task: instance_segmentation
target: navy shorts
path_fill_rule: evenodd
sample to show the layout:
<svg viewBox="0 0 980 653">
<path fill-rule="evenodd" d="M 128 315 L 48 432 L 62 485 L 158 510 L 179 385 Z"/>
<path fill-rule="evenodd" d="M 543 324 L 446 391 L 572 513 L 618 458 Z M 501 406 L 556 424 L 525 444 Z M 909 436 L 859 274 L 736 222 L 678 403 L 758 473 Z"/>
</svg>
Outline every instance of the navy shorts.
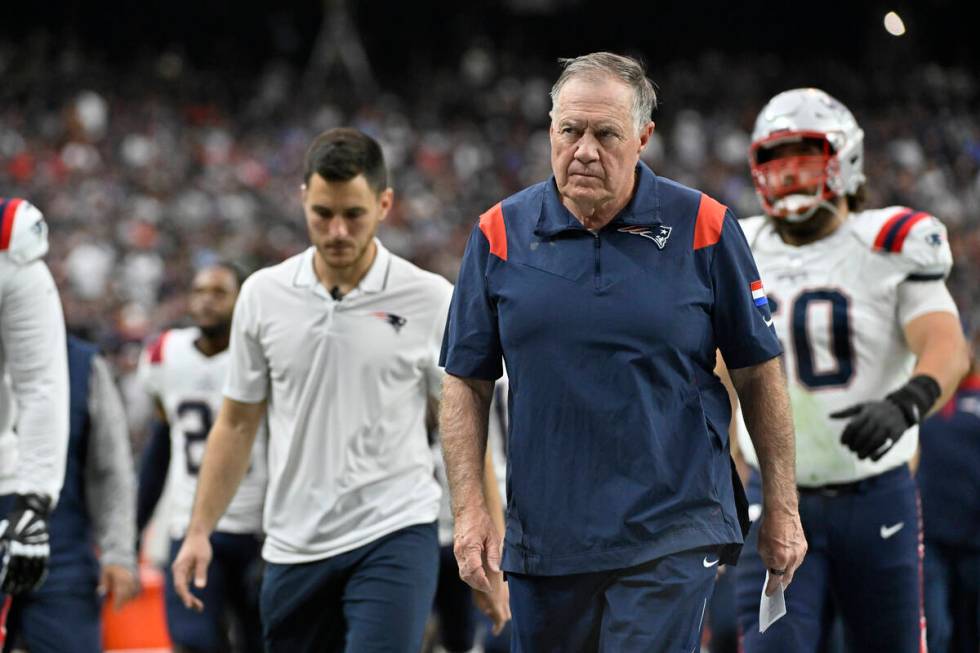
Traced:
<svg viewBox="0 0 980 653">
<path fill-rule="evenodd" d="M 261 592 L 261 607 L 264 636 L 268 653 L 415 653 L 420 649 L 425 625 L 433 604 L 439 564 L 439 548 L 436 523 L 409 526 L 354 550 L 322 560 L 299 564 L 267 564 Z"/>
<path fill-rule="evenodd" d="M 761 635 L 758 626 L 759 603 L 766 571 L 757 550 L 757 523 L 753 525 L 736 571 L 738 613 L 744 653 L 818 653 L 827 645 L 836 612 L 841 615 L 849 651 L 886 651 L 890 653 L 919 653 L 925 632 L 921 587 L 921 534 L 917 490 L 907 466 L 903 466 L 854 484 L 818 490 L 801 490 L 800 514 L 809 549 L 786 594 L 787 614 Z M 757 472 L 753 472 L 747 493 L 750 504 L 761 504 L 761 483 Z"/>
<path fill-rule="evenodd" d="M 42 590 L 14 600 L 7 616 L 7 642 L 22 645 L 33 653 L 102 653 L 101 614 L 102 601 L 93 588 L 87 592 L 46 592 Z"/>
<path fill-rule="evenodd" d="M 607 653 L 650 653 L 698 650 L 708 602 L 713 591 L 720 547 L 708 547 L 676 553 L 628 569 L 560 576 L 532 576 L 508 573 L 513 621 L 512 650 L 521 653 L 554 653 L 596 651 Z"/>
<path fill-rule="evenodd" d="M 174 644 L 202 653 L 225 651 L 230 638 L 239 643 L 238 650 L 248 653 L 262 653 L 262 641 L 258 607 L 258 597 L 261 575 L 261 539 L 254 534 L 243 534 L 215 532 L 209 537 L 214 555 L 208 568 L 206 588 L 200 590 L 191 586 L 191 591 L 203 601 L 204 611 L 200 613 L 185 607 L 175 591 L 170 564 L 166 569 L 165 601 L 168 631 Z M 171 540 L 171 564 L 178 553 L 182 540 Z"/>
</svg>

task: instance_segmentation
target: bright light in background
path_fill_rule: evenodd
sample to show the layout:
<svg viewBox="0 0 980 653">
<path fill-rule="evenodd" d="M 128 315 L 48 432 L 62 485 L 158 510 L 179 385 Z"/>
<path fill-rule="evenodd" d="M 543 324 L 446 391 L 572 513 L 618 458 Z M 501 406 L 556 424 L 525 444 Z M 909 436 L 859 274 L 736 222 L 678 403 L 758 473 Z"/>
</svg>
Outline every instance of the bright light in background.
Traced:
<svg viewBox="0 0 980 653">
<path fill-rule="evenodd" d="M 885 15 L 884 20 L 884 27 L 888 33 L 896 37 L 904 35 L 906 32 L 906 28 L 904 22 L 896 12 L 892 11 Z"/>
</svg>

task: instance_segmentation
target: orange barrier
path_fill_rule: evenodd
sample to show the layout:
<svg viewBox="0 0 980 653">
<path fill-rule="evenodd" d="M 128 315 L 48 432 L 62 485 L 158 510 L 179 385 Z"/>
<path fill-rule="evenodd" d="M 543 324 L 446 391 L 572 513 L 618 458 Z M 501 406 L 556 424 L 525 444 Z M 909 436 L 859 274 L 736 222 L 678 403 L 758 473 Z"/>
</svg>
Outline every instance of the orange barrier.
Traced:
<svg viewBox="0 0 980 653">
<path fill-rule="evenodd" d="M 164 575 L 159 569 L 147 564 L 140 564 L 141 594 L 118 611 L 114 610 L 110 600 L 106 600 L 103 611 L 103 633 L 104 647 L 106 651 L 136 650 L 158 650 L 169 651 L 171 647 L 166 625 L 164 594 Z"/>
</svg>

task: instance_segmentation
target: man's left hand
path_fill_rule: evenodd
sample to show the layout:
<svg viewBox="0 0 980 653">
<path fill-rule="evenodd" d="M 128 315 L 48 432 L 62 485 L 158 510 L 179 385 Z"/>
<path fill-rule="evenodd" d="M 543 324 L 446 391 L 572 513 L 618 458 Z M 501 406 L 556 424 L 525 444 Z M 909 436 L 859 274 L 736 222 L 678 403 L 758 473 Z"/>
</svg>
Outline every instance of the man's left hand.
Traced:
<svg viewBox="0 0 980 653">
<path fill-rule="evenodd" d="M 455 515 L 454 534 L 454 552 L 459 569 L 460 578 L 472 588 L 481 592 L 491 593 L 493 589 L 489 577 L 493 573 L 500 573 L 501 540 L 487 510 L 484 506 L 461 510 Z"/>
<path fill-rule="evenodd" d="M 492 632 L 494 636 L 499 635 L 506 624 L 512 618 L 509 603 L 509 590 L 507 582 L 503 578 L 502 572 L 491 572 L 488 577 L 493 590 L 489 593 L 482 592 L 477 590 L 473 591 L 474 601 L 478 609 L 492 620 L 493 624 Z"/>
<path fill-rule="evenodd" d="M 114 610 L 119 611 L 124 604 L 132 600 L 139 594 L 140 586 L 135 574 L 128 568 L 120 565 L 108 564 L 102 567 L 98 589 L 99 594 L 103 596 L 112 595 Z"/>
<path fill-rule="evenodd" d="M 941 387 L 933 377 L 924 374 L 920 374 L 913 377 L 903 386 L 881 400 L 861 403 L 831 414 L 830 418 L 839 419 L 852 418 L 842 433 L 841 442 L 857 454 L 860 459 L 870 458 L 875 462 L 885 455 L 908 429 L 923 419 L 941 394 Z"/>
<path fill-rule="evenodd" d="M 841 436 L 841 443 L 855 452 L 860 459 L 878 460 L 888 452 L 910 426 L 902 410 L 888 399 L 862 403 L 831 414 L 830 417 L 836 419 L 850 419 Z"/>
</svg>

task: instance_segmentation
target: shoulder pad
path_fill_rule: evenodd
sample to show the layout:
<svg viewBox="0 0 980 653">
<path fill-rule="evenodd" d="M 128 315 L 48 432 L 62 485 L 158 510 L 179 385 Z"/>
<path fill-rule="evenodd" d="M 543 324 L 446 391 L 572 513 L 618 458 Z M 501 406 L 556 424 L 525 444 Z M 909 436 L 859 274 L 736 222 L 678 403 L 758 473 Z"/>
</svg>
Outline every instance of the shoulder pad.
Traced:
<svg viewBox="0 0 980 653">
<path fill-rule="evenodd" d="M 768 218 L 763 215 L 759 215 L 746 218 L 740 219 L 739 224 L 743 232 L 748 243 L 752 246 L 759 235 L 767 223 Z"/>
<path fill-rule="evenodd" d="M 162 333 L 149 344 L 146 348 L 146 352 L 147 362 L 153 365 L 162 365 L 164 358 L 164 351 L 167 340 L 170 334 L 169 330 Z"/>
<path fill-rule="evenodd" d="M 48 250 L 48 229 L 42 213 L 28 201 L 18 198 L 1 198 L 0 203 L 0 250 L 6 253 L 10 260 L 19 264 L 24 264 L 44 256 Z"/>
<path fill-rule="evenodd" d="M 952 256 L 945 227 L 940 220 L 926 212 L 904 207 L 890 207 L 886 209 L 869 210 L 854 214 L 852 222 L 855 231 L 861 240 L 874 251 L 894 258 L 897 264 L 906 269 L 911 277 L 931 278 L 940 279 L 948 274 L 952 265 Z"/>
</svg>

